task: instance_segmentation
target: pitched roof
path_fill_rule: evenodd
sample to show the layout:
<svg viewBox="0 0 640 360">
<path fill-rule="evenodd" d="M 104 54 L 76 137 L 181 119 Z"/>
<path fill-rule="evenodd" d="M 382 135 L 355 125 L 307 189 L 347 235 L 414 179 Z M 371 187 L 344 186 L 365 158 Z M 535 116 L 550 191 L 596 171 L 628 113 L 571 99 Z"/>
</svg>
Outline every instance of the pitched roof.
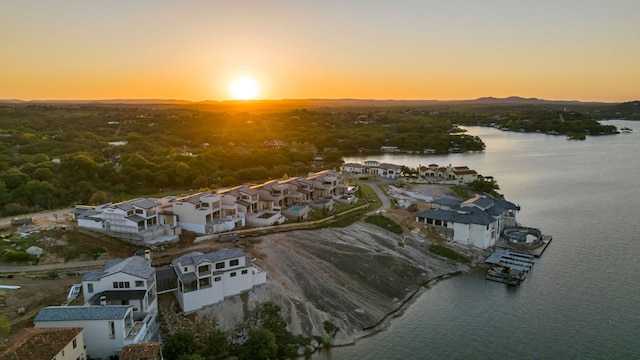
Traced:
<svg viewBox="0 0 640 360">
<path fill-rule="evenodd" d="M 83 281 L 97 281 L 104 277 L 120 272 L 141 278 L 146 279 L 154 273 L 155 269 L 150 265 L 150 261 L 140 256 L 133 256 L 126 259 L 115 259 L 107 261 L 102 271 L 98 272 L 88 272 L 83 277 Z"/>
<path fill-rule="evenodd" d="M 457 205 L 451 205 L 448 200 L 444 199 L 433 200 L 434 202 L 443 205 L 449 205 L 452 210 L 443 210 L 443 209 L 423 211 L 417 214 L 417 218 L 425 218 L 465 224 L 472 224 L 487 225 L 496 221 L 497 217 L 509 209 L 518 209 L 517 205 L 502 199 L 497 199 L 487 194 L 483 194 L 467 200 Z"/>
<path fill-rule="evenodd" d="M 84 330 L 78 327 L 76 328 L 24 328 L 5 343 L 0 346 L 0 358 L 6 360 L 23 360 L 52 359 L 68 344 L 80 334 Z"/>
<path fill-rule="evenodd" d="M 57 321 L 92 320 L 105 320 L 124 319 L 125 317 L 132 307 L 128 305 L 106 305 L 104 306 L 52 306 L 41 309 L 35 317 L 34 322 L 45 321 Z"/>
<path fill-rule="evenodd" d="M 183 255 L 172 261 L 172 265 L 176 266 L 180 266 L 193 265 L 197 266 L 203 263 L 214 263 L 219 261 L 241 257 L 245 255 L 244 251 L 238 248 L 231 249 L 223 249 L 212 253 L 208 253 L 204 254 L 199 252 L 194 252 L 187 254 Z"/>
</svg>

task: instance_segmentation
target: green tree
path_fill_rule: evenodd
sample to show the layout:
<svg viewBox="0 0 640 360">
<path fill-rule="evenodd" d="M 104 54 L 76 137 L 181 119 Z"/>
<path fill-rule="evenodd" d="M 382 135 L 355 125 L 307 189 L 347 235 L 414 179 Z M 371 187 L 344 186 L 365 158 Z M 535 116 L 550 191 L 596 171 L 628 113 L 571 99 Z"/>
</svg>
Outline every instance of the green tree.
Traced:
<svg viewBox="0 0 640 360">
<path fill-rule="evenodd" d="M 0 174 L 0 179 L 5 185 L 8 190 L 13 190 L 17 188 L 21 185 L 29 181 L 30 177 L 26 174 L 22 172 L 15 168 L 11 168 L 6 171 Z"/>
<path fill-rule="evenodd" d="M 204 342 L 204 353 L 210 356 L 218 356 L 226 352 L 229 344 L 227 338 L 226 334 L 222 331 L 216 328 L 210 331 L 207 335 Z"/>
<path fill-rule="evenodd" d="M 249 330 L 248 338 L 244 346 L 244 350 L 241 355 L 241 359 L 254 360 L 263 360 L 274 358 L 278 352 L 278 347 L 275 336 L 271 331 L 261 328 L 253 328 Z"/>
<path fill-rule="evenodd" d="M 97 191 L 92 194 L 90 199 L 89 202 L 90 205 L 96 205 L 103 204 L 107 202 L 108 202 L 108 196 L 106 192 L 101 190 Z"/>
<path fill-rule="evenodd" d="M 163 349 L 163 354 L 167 360 L 180 360 L 183 355 L 192 354 L 197 347 L 196 339 L 195 339 L 194 335 L 186 331 L 183 330 L 167 336 L 164 342 Z"/>
<path fill-rule="evenodd" d="M 472 188 L 472 189 L 479 193 L 488 193 L 496 197 L 502 196 L 496 191 L 501 189 L 500 188 L 497 182 L 493 180 L 486 180 L 481 178 L 477 180 L 475 180 L 467 185 Z"/>
</svg>

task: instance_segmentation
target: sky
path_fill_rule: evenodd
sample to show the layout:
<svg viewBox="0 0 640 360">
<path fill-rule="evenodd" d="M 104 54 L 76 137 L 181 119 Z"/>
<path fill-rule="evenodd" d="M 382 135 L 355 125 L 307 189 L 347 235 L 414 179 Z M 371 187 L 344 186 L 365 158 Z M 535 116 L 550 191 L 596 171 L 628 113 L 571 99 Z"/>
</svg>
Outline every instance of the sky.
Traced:
<svg viewBox="0 0 640 360">
<path fill-rule="evenodd" d="M 196 101 L 234 99 L 228 87 L 238 77 L 251 77 L 259 85 L 258 99 L 389 99 L 460 100 L 491 96 L 498 97 L 517 96 L 556 100 L 620 102 L 640 99 L 640 0 L 535 0 L 400 0 L 396 1 L 360 0 L 254 0 L 208 0 L 5 0 L 0 2 L 0 99 L 42 100 L 173 99 Z"/>
</svg>

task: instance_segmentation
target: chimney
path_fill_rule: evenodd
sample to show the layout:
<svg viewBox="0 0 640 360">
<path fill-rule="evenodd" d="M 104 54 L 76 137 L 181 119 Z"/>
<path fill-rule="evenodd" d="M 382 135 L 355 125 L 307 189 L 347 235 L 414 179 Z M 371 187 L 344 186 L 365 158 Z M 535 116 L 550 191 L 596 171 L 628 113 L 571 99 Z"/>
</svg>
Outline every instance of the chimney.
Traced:
<svg viewBox="0 0 640 360">
<path fill-rule="evenodd" d="M 107 304 L 107 300 L 106 295 L 105 297 L 104 295 L 100 297 L 100 305 L 102 306 L 106 306 Z"/>
<path fill-rule="evenodd" d="M 150 261 L 151 259 L 150 250 L 148 249 L 147 248 L 144 252 L 144 257 L 145 259 Z"/>
</svg>

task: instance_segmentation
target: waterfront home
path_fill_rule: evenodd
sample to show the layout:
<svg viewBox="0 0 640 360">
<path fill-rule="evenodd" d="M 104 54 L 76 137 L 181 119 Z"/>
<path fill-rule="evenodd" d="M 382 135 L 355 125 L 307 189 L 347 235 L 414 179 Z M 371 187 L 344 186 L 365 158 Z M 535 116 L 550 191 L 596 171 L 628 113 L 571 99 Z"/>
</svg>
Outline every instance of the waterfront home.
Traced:
<svg viewBox="0 0 640 360">
<path fill-rule="evenodd" d="M 0 344 L 0 359 L 7 360 L 36 360 L 40 359 L 69 360 L 84 360 L 86 356 L 83 333 L 83 327 L 74 327 L 70 328 L 26 328 L 21 330 L 7 341 Z"/>
<path fill-rule="evenodd" d="M 423 211 L 417 214 L 416 221 L 423 224 L 437 227 L 449 239 L 457 243 L 483 249 L 493 246 L 506 226 L 516 226 L 516 213 L 520 208 L 516 205 L 503 199 L 495 198 L 487 194 L 482 194 L 461 202 L 457 205 L 453 204 L 453 200 L 447 200 L 438 205 L 435 210 Z"/>
<path fill-rule="evenodd" d="M 427 166 L 418 166 L 419 176 L 434 181 L 452 184 L 467 184 L 483 177 L 476 172 L 477 171 L 471 169 L 466 166 L 453 166 L 450 164 L 446 167 L 435 164 L 430 164 Z"/>
<path fill-rule="evenodd" d="M 36 328 L 83 328 L 87 357 L 105 359 L 111 356 L 117 356 L 126 345 L 143 342 L 147 339 L 150 324 L 135 320 L 132 306 L 120 305 L 105 305 L 101 306 L 50 306 L 40 310 L 33 321 Z"/>
<path fill-rule="evenodd" d="M 173 292 L 183 312 L 189 313 L 222 301 L 227 297 L 251 290 L 254 286 L 266 283 L 266 273 L 260 269 L 247 259 L 245 253 L 240 249 L 225 249 L 211 253 L 206 253 L 195 252 L 183 255 L 171 262 L 171 267 L 157 271 L 158 287 L 159 293 Z"/>
<path fill-rule="evenodd" d="M 392 179 L 396 179 L 401 176 L 401 166 L 399 165 L 387 163 L 383 163 L 373 160 L 368 160 L 363 162 L 363 164 L 351 163 L 346 163 L 341 166 L 341 171 L 346 174 L 355 175 L 375 175 Z"/>
</svg>

